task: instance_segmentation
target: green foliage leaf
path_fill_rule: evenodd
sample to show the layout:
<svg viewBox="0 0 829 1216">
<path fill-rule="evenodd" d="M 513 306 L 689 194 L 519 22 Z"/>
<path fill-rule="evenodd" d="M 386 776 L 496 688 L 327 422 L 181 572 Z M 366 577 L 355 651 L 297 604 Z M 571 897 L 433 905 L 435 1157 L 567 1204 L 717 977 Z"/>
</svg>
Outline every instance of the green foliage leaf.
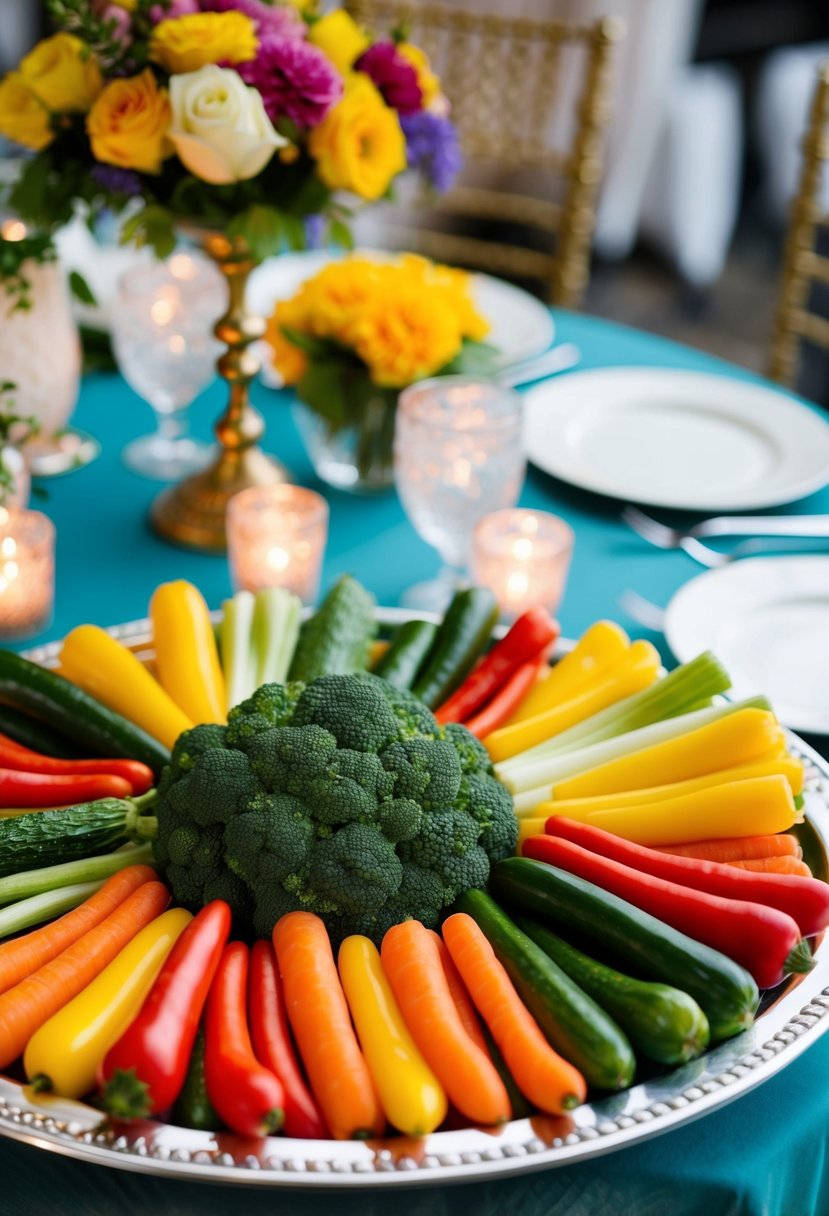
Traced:
<svg viewBox="0 0 829 1216">
<path fill-rule="evenodd" d="M 75 298 L 85 305 L 94 306 L 97 304 L 96 298 L 84 277 L 78 271 L 72 270 L 69 276 L 69 283 L 70 289 Z"/>
<path fill-rule="evenodd" d="M 285 217 L 277 210 L 269 206 L 256 204 L 251 206 L 229 222 L 226 228 L 227 235 L 231 237 L 236 236 L 243 238 L 254 256 L 259 262 L 280 252 L 285 231 Z"/>
<path fill-rule="evenodd" d="M 354 247 L 353 235 L 347 224 L 338 218 L 332 218 L 329 223 L 328 228 L 328 238 L 330 242 L 351 251 Z"/>
<path fill-rule="evenodd" d="M 169 210 L 158 205 L 148 205 L 125 222 L 122 231 L 122 243 L 134 243 L 139 247 L 150 246 L 159 258 L 167 257 L 174 250 L 176 243 L 176 236 L 174 228 L 174 217 Z"/>
<path fill-rule="evenodd" d="M 499 350 L 490 344 L 468 340 L 464 340 L 462 348 L 456 357 L 441 370 L 440 374 L 460 374 L 484 376 L 493 376 L 497 370 L 501 359 Z"/>
</svg>

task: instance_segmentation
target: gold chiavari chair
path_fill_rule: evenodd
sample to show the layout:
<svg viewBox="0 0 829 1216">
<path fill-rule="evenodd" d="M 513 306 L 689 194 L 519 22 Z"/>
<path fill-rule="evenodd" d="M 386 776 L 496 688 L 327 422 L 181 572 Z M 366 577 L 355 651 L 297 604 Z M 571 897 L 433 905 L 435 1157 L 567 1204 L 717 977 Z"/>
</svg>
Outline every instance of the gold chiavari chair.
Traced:
<svg viewBox="0 0 829 1216">
<path fill-rule="evenodd" d="M 822 206 L 824 174 L 829 172 L 829 60 L 820 68 L 811 108 L 808 129 L 803 141 L 803 158 L 797 195 L 792 202 L 774 330 L 769 375 L 789 388 L 797 385 L 804 345 L 808 343 L 829 350 L 829 317 L 816 311 L 815 290 L 829 283 L 829 215 Z"/>
<path fill-rule="evenodd" d="M 623 33 L 623 23 L 610 17 L 589 25 L 496 16 L 419 0 L 350 0 L 349 9 L 357 21 L 379 34 L 401 29 L 426 51 L 442 82 L 459 135 L 466 165 L 456 186 L 437 201 L 411 210 L 403 221 L 396 210 L 392 226 L 394 241 L 439 260 L 470 266 L 511 278 L 542 281 L 542 293 L 555 305 L 578 307 L 587 284 L 596 201 L 603 170 L 603 135 L 608 116 L 612 49 Z M 556 146 L 551 133 L 560 128 L 562 116 L 568 128 L 564 146 Z M 572 94 L 572 115 L 560 115 L 565 92 Z"/>
</svg>

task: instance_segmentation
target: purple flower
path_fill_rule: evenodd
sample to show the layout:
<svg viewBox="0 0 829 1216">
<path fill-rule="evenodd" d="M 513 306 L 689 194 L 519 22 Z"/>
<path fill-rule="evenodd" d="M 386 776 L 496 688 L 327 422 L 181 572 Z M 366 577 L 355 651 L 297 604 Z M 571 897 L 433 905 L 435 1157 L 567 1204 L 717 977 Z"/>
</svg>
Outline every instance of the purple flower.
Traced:
<svg viewBox="0 0 829 1216">
<path fill-rule="evenodd" d="M 96 162 L 91 171 L 91 176 L 96 183 L 111 193 L 126 196 L 132 196 L 141 192 L 142 186 L 141 179 L 137 173 L 117 166 Z"/>
<path fill-rule="evenodd" d="M 400 55 L 394 43 L 387 41 L 375 43 L 355 61 L 354 68 L 367 74 L 382 95 L 386 103 L 401 115 L 412 115 L 422 108 L 422 94 L 413 65 Z"/>
<path fill-rule="evenodd" d="M 200 12 L 198 0 L 167 0 L 167 4 L 154 4 L 149 11 L 150 18 L 154 25 L 166 19 L 171 19 Z"/>
<path fill-rule="evenodd" d="M 304 223 L 305 231 L 305 237 L 307 248 L 311 250 L 318 249 L 322 247 L 326 224 L 325 217 L 320 214 L 312 214 L 305 217 Z"/>
<path fill-rule="evenodd" d="M 111 37 L 123 43 L 128 44 L 132 41 L 132 19 L 129 12 L 117 5 L 111 3 L 99 8 L 100 19 L 112 25 Z"/>
<path fill-rule="evenodd" d="M 202 9 L 208 11 L 239 11 L 251 18 L 255 24 L 260 37 L 271 36 L 293 41 L 304 41 L 308 28 L 297 10 L 287 4 L 271 5 L 260 0 L 202 0 Z"/>
<path fill-rule="evenodd" d="M 409 166 L 418 169 L 437 191 L 444 192 L 450 187 L 462 167 L 463 159 L 455 127 L 446 117 L 427 111 L 422 111 L 414 115 L 401 117 L 401 124 L 406 140 L 407 161 Z"/>
<path fill-rule="evenodd" d="M 255 60 L 237 66 L 238 72 L 247 83 L 254 86 L 261 94 L 267 114 L 273 123 L 285 116 L 300 127 L 306 128 L 316 126 L 343 94 L 343 82 L 336 70 L 324 54 L 311 44 L 299 41 L 287 41 L 266 34 L 262 38 Z"/>
</svg>

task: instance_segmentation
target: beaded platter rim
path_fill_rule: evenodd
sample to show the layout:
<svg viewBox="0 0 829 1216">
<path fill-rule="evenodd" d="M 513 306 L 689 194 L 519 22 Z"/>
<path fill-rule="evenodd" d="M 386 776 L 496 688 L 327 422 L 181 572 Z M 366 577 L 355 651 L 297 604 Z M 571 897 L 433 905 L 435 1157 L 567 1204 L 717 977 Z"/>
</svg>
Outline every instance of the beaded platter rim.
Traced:
<svg viewBox="0 0 829 1216">
<path fill-rule="evenodd" d="M 793 979 L 749 1030 L 682 1067 L 579 1108 L 566 1117 L 539 1116 L 510 1122 L 494 1132 L 471 1128 L 434 1133 L 422 1139 L 394 1138 L 369 1142 L 311 1141 L 280 1137 L 246 1138 L 227 1133 L 199 1132 L 149 1120 L 122 1123 L 109 1120 L 87 1104 L 34 1094 L 17 1082 L 0 1075 L 0 1135 L 82 1161 L 139 1173 L 261 1187 L 328 1190 L 424 1186 L 492 1179 L 561 1166 L 615 1151 L 679 1127 L 725 1105 L 774 1076 L 807 1049 L 829 1026 L 829 944 L 816 952 L 817 964 L 810 974 Z M 794 734 L 789 734 L 790 749 L 807 763 L 806 818 L 826 858 L 829 854 L 829 763 Z M 149 623 L 145 620 L 114 627 L 110 632 L 141 654 L 150 654 Z M 29 658 L 48 666 L 56 664 L 60 642 L 29 650 Z M 378 609 L 380 624 L 395 625 L 412 615 L 400 609 Z"/>
</svg>

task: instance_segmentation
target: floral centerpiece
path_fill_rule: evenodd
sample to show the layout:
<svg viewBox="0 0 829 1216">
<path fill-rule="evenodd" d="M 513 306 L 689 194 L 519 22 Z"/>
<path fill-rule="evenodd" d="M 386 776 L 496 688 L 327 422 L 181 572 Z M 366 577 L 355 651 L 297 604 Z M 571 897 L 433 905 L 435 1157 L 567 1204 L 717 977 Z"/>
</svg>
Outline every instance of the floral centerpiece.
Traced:
<svg viewBox="0 0 829 1216">
<path fill-rule="evenodd" d="M 261 332 L 243 312 L 244 279 L 252 265 L 287 246 L 297 248 L 324 239 L 346 244 L 352 204 L 387 197 L 397 176 L 410 166 L 419 169 L 431 187 L 446 188 L 458 166 L 457 141 L 440 86 L 423 52 L 404 38 L 375 41 L 341 8 L 321 15 L 301 4 L 271 4 L 261 0 L 46 0 L 57 32 L 39 43 L 0 84 L 0 134 L 31 150 L 9 199 L 21 218 L 48 232 L 69 221 L 80 203 L 93 218 L 102 209 L 124 213 L 124 237 L 152 245 L 160 256 L 171 252 L 183 222 L 192 235 L 209 229 L 222 239 L 202 241 L 228 276 L 232 298 L 222 335 L 232 348 L 221 367 L 237 386 L 247 382 L 253 364 L 240 350 Z M 263 427 L 238 391 L 216 432 L 226 451 L 175 510 L 214 513 L 220 532 L 208 547 L 223 545 L 224 500 L 230 492 L 280 476 L 255 449 Z M 177 540 L 200 544 L 198 527 L 173 532 L 159 516 L 155 524 Z"/>
<path fill-rule="evenodd" d="M 392 443 L 398 391 L 415 381 L 432 375 L 491 371 L 498 352 L 484 342 L 490 324 L 475 308 L 470 275 L 411 254 L 388 260 L 354 256 L 329 264 L 306 282 L 292 298 L 278 302 L 265 334 L 274 353 L 274 365 L 284 384 L 295 387 L 301 404 L 297 417 L 319 476 L 345 488 L 382 488 L 392 481 Z"/>
</svg>

